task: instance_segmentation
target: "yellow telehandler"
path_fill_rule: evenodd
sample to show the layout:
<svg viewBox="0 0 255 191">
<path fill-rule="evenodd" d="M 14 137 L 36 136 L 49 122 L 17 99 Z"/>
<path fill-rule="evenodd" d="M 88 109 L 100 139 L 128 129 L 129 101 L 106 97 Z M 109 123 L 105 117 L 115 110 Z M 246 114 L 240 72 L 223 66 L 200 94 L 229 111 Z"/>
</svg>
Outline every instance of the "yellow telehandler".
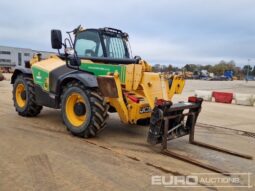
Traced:
<svg viewBox="0 0 255 191">
<path fill-rule="evenodd" d="M 25 68 L 17 67 L 14 72 L 11 81 L 13 85 L 13 95 L 14 105 L 19 115 L 28 117 L 32 117 L 38 115 L 44 106 L 61 110 L 63 121 L 69 131 L 73 134 L 80 137 L 91 137 L 95 136 L 105 128 L 108 115 L 108 112 L 117 112 L 122 122 L 130 124 L 141 124 L 150 125 L 147 141 L 151 144 L 155 144 L 162 143 L 164 151 L 166 151 L 167 140 L 169 140 L 190 134 L 194 131 L 197 118 L 201 109 L 202 99 L 194 97 L 190 97 L 187 102 L 183 102 L 175 104 L 171 102 L 173 96 L 182 92 L 185 83 L 183 77 L 179 75 L 174 75 L 170 76 L 165 74 L 152 72 L 152 67 L 144 60 L 138 56 L 132 57 L 130 47 L 128 40 L 128 34 L 120 30 L 111 28 L 89 29 L 84 29 L 80 26 L 72 31 L 68 32 L 69 38 L 65 38 L 62 42 L 62 33 L 58 30 L 51 30 L 51 38 L 52 48 L 58 50 L 58 55 L 53 55 L 46 59 L 42 59 L 40 55 L 35 56 L 28 64 L 27 62 Z M 64 46 L 64 53 L 59 52 Z M 73 41 L 71 34 L 75 37 Z"/>
</svg>

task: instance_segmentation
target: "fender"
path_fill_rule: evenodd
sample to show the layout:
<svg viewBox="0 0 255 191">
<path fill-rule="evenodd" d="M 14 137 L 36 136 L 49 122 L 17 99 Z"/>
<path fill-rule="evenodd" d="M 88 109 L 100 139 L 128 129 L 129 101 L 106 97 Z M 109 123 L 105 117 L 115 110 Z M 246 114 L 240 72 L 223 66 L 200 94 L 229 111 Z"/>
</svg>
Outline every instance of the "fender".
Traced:
<svg viewBox="0 0 255 191">
<path fill-rule="evenodd" d="M 91 88 L 97 88 L 98 86 L 97 77 L 94 75 L 90 73 L 85 73 L 87 72 L 74 70 L 73 71 L 67 74 L 62 76 L 58 79 L 56 84 L 51 84 L 51 92 L 53 92 L 58 96 L 60 96 L 61 91 L 61 87 L 70 81 L 75 80 L 79 81 L 84 84 L 84 86 Z"/>
<path fill-rule="evenodd" d="M 19 74 L 22 74 L 26 76 L 31 78 L 32 77 L 32 73 L 31 69 L 26 68 L 19 66 L 17 68 L 16 66 L 13 74 L 11 78 L 11 84 L 14 84 L 14 82 L 16 78 Z"/>
</svg>

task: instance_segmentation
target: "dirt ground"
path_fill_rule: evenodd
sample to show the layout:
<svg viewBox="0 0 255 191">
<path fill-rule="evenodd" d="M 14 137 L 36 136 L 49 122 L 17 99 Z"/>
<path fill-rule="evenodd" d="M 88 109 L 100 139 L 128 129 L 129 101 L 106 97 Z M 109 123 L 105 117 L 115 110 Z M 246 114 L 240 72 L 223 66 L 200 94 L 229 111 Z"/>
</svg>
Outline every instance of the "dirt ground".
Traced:
<svg viewBox="0 0 255 191">
<path fill-rule="evenodd" d="M 66 131 L 61 119 L 60 111 L 44 108 L 41 114 L 35 118 L 24 118 L 17 115 L 13 107 L 10 81 L 1 81 L 0 86 L 0 191 L 23 190 L 75 191 L 82 190 L 177 190 L 186 190 L 181 187 L 169 188 L 162 185 L 152 185 L 152 176 L 188 176 L 194 173 L 213 173 L 210 171 L 161 154 L 160 147 L 151 147 L 146 142 L 148 127 L 126 125 L 121 123 L 116 114 L 111 114 L 107 127 L 98 137 L 91 139 L 83 139 L 72 136 Z M 233 105 L 205 102 L 199 119 L 195 138 L 204 142 L 250 155 L 255 157 L 255 107 Z M 248 183 L 252 186 L 249 190 L 255 190 L 255 160 L 249 160 L 210 150 L 189 144 L 187 136 L 170 142 L 169 146 L 171 150 L 196 159 L 233 173 L 253 173 L 249 180 L 244 176 L 239 176 L 241 181 L 235 189 L 231 183 L 228 188 L 216 187 L 215 183 L 209 184 L 200 182 L 194 190 L 248 190 L 245 187 Z M 232 91 L 242 93 L 255 93 L 255 82 L 246 83 L 241 81 L 225 82 L 187 81 L 184 93 L 174 98 L 175 101 L 184 99 L 189 95 L 193 95 L 195 89 L 214 89 Z M 211 174 L 199 174 L 198 177 L 211 177 Z M 200 124 L 210 124 L 210 127 L 204 127 Z M 217 177 L 222 178 L 226 176 L 218 174 Z"/>
</svg>

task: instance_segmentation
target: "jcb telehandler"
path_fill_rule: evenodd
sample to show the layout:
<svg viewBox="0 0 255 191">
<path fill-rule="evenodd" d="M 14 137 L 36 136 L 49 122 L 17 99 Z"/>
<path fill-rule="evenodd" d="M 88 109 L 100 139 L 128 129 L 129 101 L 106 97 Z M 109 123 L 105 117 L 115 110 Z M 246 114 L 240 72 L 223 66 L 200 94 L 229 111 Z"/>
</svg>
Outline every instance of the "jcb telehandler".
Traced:
<svg viewBox="0 0 255 191">
<path fill-rule="evenodd" d="M 40 55 L 35 56 L 29 63 L 26 63 L 26 68 L 21 68 L 17 67 L 12 77 L 14 106 L 19 115 L 28 117 L 32 117 L 38 115 L 44 106 L 61 110 L 63 121 L 69 131 L 76 136 L 85 137 L 93 137 L 105 128 L 108 112 L 117 112 L 122 122 L 132 124 L 150 124 L 148 138 L 148 142 L 152 144 L 163 143 L 166 150 L 166 141 L 192 133 L 199 113 L 201 108 L 202 99 L 194 97 L 190 97 L 188 102 L 172 104 L 171 100 L 174 94 L 181 94 L 185 83 L 182 77 L 177 75 L 168 76 L 164 74 L 152 72 L 152 67 L 138 56 L 132 58 L 131 52 L 128 40 L 128 34 L 114 28 L 84 29 L 80 26 L 72 31 L 66 33 L 70 36 L 62 41 L 62 35 L 60 30 L 51 30 L 51 40 L 52 48 L 58 50 L 58 55 L 53 55 L 46 59 L 42 59 Z M 75 37 L 73 41 L 71 36 L 72 32 Z M 64 53 L 59 52 L 64 46 Z"/>
<path fill-rule="evenodd" d="M 169 78 L 162 74 L 151 72 L 151 67 L 148 63 L 137 56 L 132 59 L 128 38 L 128 34 L 116 29 L 111 28 L 91 29 L 84 29 L 80 26 L 71 32 L 68 32 L 70 38 L 63 41 L 61 31 L 57 30 L 51 30 L 51 38 L 52 48 L 59 50 L 58 55 L 53 55 L 46 59 L 42 59 L 39 55 L 35 56 L 29 63 L 26 63 L 26 68 L 17 68 L 12 76 L 14 105 L 19 115 L 30 117 L 35 116 L 39 114 L 43 106 L 52 108 L 61 109 L 63 120 L 68 130 L 75 135 L 83 137 L 89 137 L 94 136 L 102 130 L 106 125 L 106 121 L 108 116 L 108 112 L 118 112 L 122 122 L 133 124 L 148 124 L 150 120 L 152 111 L 155 105 L 155 99 L 163 99 L 169 101 L 175 93 L 181 93 L 184 86 L 184 80 L 179 76 L 173 76 Z M 75 38 L 73 42 L 70 33 L 74 33 Z M 60 53 L 61 46 L 64 46 L 64 53 Z"/>
</svg>

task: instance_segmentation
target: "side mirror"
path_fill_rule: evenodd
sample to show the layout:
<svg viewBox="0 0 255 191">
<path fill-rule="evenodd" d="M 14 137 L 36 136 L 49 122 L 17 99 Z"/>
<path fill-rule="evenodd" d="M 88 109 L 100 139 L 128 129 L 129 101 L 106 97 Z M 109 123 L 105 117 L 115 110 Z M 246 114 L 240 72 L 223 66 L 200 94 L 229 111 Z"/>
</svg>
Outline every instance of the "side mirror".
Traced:
<svg viewBox="0 0 255 191">
<path fill-rule="evenodd" d="M 62 35 L 60 30 L 51 30 L 51 44 L 53 49 L 61 49 L 62 47 Z"/>
</svg>

